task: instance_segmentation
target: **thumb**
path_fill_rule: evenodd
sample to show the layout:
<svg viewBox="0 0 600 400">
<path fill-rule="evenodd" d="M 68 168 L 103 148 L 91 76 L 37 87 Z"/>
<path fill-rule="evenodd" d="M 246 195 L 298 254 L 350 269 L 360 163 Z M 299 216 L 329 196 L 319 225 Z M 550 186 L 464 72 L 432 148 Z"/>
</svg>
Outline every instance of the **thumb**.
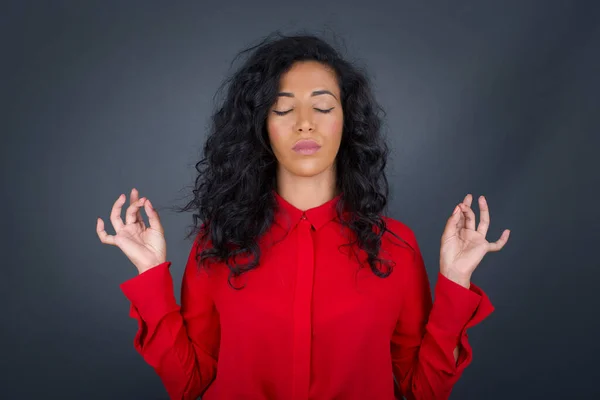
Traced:
<svg viewBox="0 0 600 400">
<path fill-rule="evenodd" d="M 453 211 L 452 215 L 448 218 L 441 240 L 443 244 L 448 238 L 453 236 L 457 234 L 457 225 L 460 219 L 461 213 L 458 204 Z"/>
<path fill-rule="evenodd" d="M 158 231 L 162 234 L 164 235 L 164 229 L 160 220 L 158 213 L 154 208 L 151 203 L 150 200 L 146 200 L 145 205 L 145 209 L 146 213 L 148 216 L 150 227 Z"/>
</svg>

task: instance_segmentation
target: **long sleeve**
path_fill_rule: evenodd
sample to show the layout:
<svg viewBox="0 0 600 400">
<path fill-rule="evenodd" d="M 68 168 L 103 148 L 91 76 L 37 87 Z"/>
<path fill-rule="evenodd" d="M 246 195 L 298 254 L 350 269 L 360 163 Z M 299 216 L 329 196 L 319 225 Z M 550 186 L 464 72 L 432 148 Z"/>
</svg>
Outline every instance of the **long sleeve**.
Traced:
<svg viewBox="0 0 600 400">
<path fill-rule="evenodd" d="M 417 243 L 415 239 L 412 244 L 415 251 L 415 262 L 406 269 L 406 273 L 403 277 L 403 306 L 391 342 L 391 350 L 394 376 L 397 382 L 396 397 L 405 396 L 407 400 L 420 399 L 448 399 L 454 385 L 472 360 L 472 351 L 468 341 L 466 330 L 488 316 L 494 309 L 488 298 L 482 290 L 472 283 L 468 289 L 448 279 L 439 272 L 435 290 L 435 300 L 432 305 L 430 286 L 423 259 Z M 459 356 L 456 362 L 453 351 L 459 345 Z"/>
<path fill-rule="evenodd" d="M 174 294 L 172 277 L 169 270 L 171 263 L 165 262 L 122 283 L 120 287 L 131 303 L 130 316 L 138 321 L 138 329 L 134 341 L 134 347 L 148 364 L 152 366 L 162 381 L 171 399 L 195 399 L 202 394 L 215 378 L 216 374 L 220 332 L 219 316 L 210 295 L 209 277 L 204 270 L 198 272 L 195 256 L 197 243 L 196 239 L 188 258 L 181 287 L 181 306 L 177 305 Z"/>
</svg>

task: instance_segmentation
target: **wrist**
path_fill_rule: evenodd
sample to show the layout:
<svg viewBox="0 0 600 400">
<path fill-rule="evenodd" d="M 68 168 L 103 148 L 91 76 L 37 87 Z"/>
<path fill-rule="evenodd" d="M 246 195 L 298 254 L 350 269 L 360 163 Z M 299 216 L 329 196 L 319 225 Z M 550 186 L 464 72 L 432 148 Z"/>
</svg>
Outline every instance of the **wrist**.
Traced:
<svg viewBox="0 0 600 400">
<path fill-rule="evenodd" d="M 440 271 L 443 276 L 452 281 L 468 289 L 470 288 L 470 284 L 471 276 L 455 272 L 455 271 L 448 270 L 446 271 Z"/>
<path fill-rule="evenodd" d="M 137 268 L 138 272 L 138 275 L 140 275 L 162 264 L 167 261 L 157 262 L 159 261 L 152 263 L 152 265 L 148 264 L 146 264 Z"/>
</svg>

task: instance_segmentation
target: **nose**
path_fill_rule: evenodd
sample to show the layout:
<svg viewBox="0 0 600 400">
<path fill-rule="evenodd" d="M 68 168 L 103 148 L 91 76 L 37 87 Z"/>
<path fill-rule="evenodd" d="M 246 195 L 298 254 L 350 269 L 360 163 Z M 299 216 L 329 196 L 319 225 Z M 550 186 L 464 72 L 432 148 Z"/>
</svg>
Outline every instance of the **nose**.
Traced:
<svg viewBox="0 0 600 400">
<path fill-rule="evenodd" d="M 306 126 L 300 126 L 296 129 L 300 132 L 311 132 L 313 131 L 313 127 L 310 125 Z"/>
<path fill-rule="evenodd" d="M 296 130 L 299 132 L 312 132 L 314 129 L 314 124 L 312 120 L 312 117 L 310 112 L 303 111 L 299 111 L 298 114 L 298 119 L 296 125 Z"/>
</svg>

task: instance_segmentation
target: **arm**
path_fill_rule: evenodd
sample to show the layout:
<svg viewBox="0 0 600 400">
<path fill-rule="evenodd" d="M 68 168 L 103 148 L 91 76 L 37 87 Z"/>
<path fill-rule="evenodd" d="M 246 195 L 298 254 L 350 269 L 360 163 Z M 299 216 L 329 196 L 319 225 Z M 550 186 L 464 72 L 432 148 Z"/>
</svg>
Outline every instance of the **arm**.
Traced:
<svg viewBox="0 0 600 400">
<path fill-rule="evenodd" d="M 405 269 L 403 277 L 403 306 L 391 342 L 391 351 L 394 375 L 397 381 L 396 394 L 398 398 L 405 396 L 408 400 L 419 399 L 447 399 L 454 385 L 472 360 L 472 352 L 467 339 L 466 329 L 481 321 L 493 311 L 493 307 L 485 294 L 472 283 L 468 289 L 439 274 L 435 290 L 435 301 L 433 305 L 427 274 L 421 253 L 415 239 L 411 244 L 416 251 L 413 263 Z"/>
<path fill-rule="evenodd" d="M 195 399 L 203 393 L 216 376 L 217 360 L 220 336 L 219 316 L 211 299 L 208 276 L 204 270 L 198 273 L 195 256 L 198 243 L 196 239 L 188 257 L 181 288 L 181 307 L 177 305 L 174 295 L 172 278 L 169 269 L 171 262 L 163 263 L 121 284 L 121 289 L 131 302 L 130 316 L 138 321 L 138 329 L 134 342 L 135 349 L 160 377 L 171 399 Z"/>
</svg>

